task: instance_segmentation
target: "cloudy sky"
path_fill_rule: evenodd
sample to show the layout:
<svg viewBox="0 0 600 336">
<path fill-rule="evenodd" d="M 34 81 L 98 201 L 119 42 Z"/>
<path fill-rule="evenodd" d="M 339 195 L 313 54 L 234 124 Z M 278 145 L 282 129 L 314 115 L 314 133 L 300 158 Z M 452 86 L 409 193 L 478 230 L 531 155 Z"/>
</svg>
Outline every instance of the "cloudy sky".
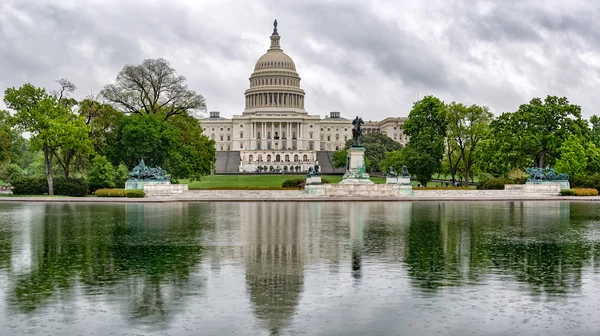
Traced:
<svg viewBox="0 0 600 336">
<path fill-rule="evenodd" d="M 268 48 L 273 20 L 277 17 L 283 50 L 294 59 L 306 94 L 306 109 L 312 114 L 324 115 L 330 111 L 340 111 L 346 116 L 360 115 L 369 121 L 391 116 L 406 116 L 417 96 L 436 95 L 444 100 L 488 105 L 495 114 L 515 110 L 533 97 L 552 95 L 567 96 L 571 102 L 582 106 L 584 117 L 600 113 L 596 108 L 600 102 L 600 5 L 597 1 L 561 0 L 273 0 L 0 0 L 0 90 L 28 82 L 51 89 L 56 79 L 67 78 L 77 85 L 76 98 L 98 93 L 105 84 L 113 82 L 119 70 L 126 64 L 139 64 L 145 58 L 166 58 L 180 74 L 187 76 L 189 87 L 205 96 L 209 110 L 219 110 L 223 116 L 239 115 L 244 109 L 243 94 L 256 61 Z"/>
</svg>

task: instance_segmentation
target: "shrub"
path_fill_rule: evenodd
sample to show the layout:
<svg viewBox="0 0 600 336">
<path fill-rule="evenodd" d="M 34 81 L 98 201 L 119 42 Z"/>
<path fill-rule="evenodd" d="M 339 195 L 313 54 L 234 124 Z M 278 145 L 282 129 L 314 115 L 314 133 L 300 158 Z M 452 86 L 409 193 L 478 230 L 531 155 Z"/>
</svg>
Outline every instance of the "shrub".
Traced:
<svg viewBox="0 0 600 336">
<path fill-rule="evenodd" d="M 2 176 L 6 181 L 10 183 L 23 177 L 23 171 L 18 165 L 14 164 L 10 164 L 6 169 L 3 175 Z"/>
<path fill-rule="evenodd" d="M 572 181 L 571 186 L 577 188 L 593 188 L 599 190 L 600 190 L 600 174 L 593 174 L 595 175 L 590 175 L 583 177 L 574 178 Z"/>
<path fill-rule="evenodd" d="M 560 195 L 563 196 L 573 196 L 575 195 L 573 189 L 563 189 L 560 191 Z"/>
<path fill-rule="evenodd" d="M 88 191 L 88 186 L 86 180 L 79 178 L 69 178 L 59 177 L 54 179 L 54 194 L 57 195 L 81 197 L 86 196 Z M 48 185 L 45 177 L 23 177 L 14 181 L 10 184 L 14 187 L 13 194 L 18 195 L 41 195 L 48 194 Z"/>
<path fill-rule="evenodd" d="M 80 197 L 86 196 L 88 193 L 88 185 L 85 179 L 81 178 L 69 178 L 59 177 L 54 179 L 54 194 L 57 195 Z"/>
<path fill-rule="evenodd" d="M 106 188 L 104 189 L 99 189 L 95 191 L 95 195 L 98 197 L 125 197 L 126 195 L 125 191 L 124 189 L 114 188 L 110 189 Z"/>
<path fill-rule="evenodd" d="M 48 186 L 47 182 L 45 178 L 37 177 L 22 177 L 11 182 L 11 186 L 12 185 L 14 189 L 12 191 L 14 195 L 43 195 L 48 193 Z"/>
<path fill-rule="evenodd" d="M 283 188 L 300 188 L 306 183 L 306 179 L 302 178 L 295 178 L 293 179 L 288 179 L 283 182 L 281 186 Z"/>
<path fill-rule="evenodd" d="M 125 183 L 129 178 L 129 171 L 125 165 L 121 164 L 117 167 L 116 171 L 115 176 L 115 187 L 118 188 L 123 188 L 125 187 Z"/>
<path fill-rule="evenodd" d="M 125 193 L 127 198 L 143 198 L 145 197 L 145 193 L 143 190 L 133 189 L 131 190 L 126 190 Z"/>
<path fill-rule="evenodd" d="M 93 160 L 93 165 L 91 170 L 88 176 L 88 182 L 91 193 L 98 189 L 105 188 L 111 188 L 115 187 L 115 182 L 117 179 L 117 174 L 111 163 L 103 156 L 96 156 Z"/>
</svg>

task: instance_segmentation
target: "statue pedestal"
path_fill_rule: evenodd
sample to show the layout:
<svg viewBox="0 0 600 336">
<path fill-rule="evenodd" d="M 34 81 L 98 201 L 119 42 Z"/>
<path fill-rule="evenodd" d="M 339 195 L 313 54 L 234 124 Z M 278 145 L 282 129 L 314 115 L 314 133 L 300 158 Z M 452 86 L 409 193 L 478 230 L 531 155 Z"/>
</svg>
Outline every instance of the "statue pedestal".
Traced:
<svg viewBox="0 0 600 336">
<path fill-rule="evenodd" d="M 386 184 L 397 184 L 398 182 L 398 178 L 396 177 L 394 177 L 386 176 Z"/>
<path fill-rule="evenodd" d="M 147 185 L 171 185 L 170 181 L 156 181 L 148 180 L 144 181 L 140 180 L 127 180 L 125 184 L 125 189 L 128 190 L 135 189 L 144 190 L 144 186 Z"/>
<path fill-rule="evenodd" d="M 365 151 L 365 147 L 351 147 L 346 151 L 348 152 L 347 161 L 347 170 L 343 177 L 343 180 L 338 184 L 375 184 L 370 179 L 369 175 L 366 171 L 365 159 L 364 155 Z"/>
<path fill-rule="evenodd" d="M 412 196 L 415 194 L 414 193 L 411 181 L 410 182 L 410 177 L 402 176 L 398 176 L 397 179 L 398 196 Z"/>
<path fill-rule="evenodd" d="M 322 184 L 321 176 L 319 175 L 315 175 L 311 176 L 308 176 L 306 179 L 306 185 L 318 185 Z"/>
</svg>

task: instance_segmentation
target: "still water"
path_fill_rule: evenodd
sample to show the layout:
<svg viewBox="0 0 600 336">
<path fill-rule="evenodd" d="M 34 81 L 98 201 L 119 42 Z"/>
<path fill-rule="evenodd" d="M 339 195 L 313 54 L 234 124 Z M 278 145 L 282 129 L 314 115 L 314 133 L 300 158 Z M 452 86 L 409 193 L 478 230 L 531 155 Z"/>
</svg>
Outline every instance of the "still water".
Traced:
<svg viewBox="0 0 600 336">
<path fill-rule="evenodd" d="M 218 203 L 130 204 L 0 204 L 0 335 L 445 335 L 600 335 L 600 206 L 593 203 L 543 202 L 449 202 L 368 203 Z"/>
</svg>

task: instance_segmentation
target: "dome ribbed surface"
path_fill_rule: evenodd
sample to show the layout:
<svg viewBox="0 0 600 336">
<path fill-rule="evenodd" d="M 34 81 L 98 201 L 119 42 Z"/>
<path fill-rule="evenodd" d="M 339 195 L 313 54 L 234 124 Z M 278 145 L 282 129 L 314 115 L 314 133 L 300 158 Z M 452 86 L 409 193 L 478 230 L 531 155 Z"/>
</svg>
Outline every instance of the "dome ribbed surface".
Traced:
<svg viewBox="0 0 600 336">
<path fill-rule="evenodd" d="M 296 71 L 295 65 L 292 59 L 286 54 L 280 50 L 269 50 L 267 53 L 260 57 L 256 63 L 254 71 L 260 70 L 269 69 L 282 69 Z"/>
</svg>

